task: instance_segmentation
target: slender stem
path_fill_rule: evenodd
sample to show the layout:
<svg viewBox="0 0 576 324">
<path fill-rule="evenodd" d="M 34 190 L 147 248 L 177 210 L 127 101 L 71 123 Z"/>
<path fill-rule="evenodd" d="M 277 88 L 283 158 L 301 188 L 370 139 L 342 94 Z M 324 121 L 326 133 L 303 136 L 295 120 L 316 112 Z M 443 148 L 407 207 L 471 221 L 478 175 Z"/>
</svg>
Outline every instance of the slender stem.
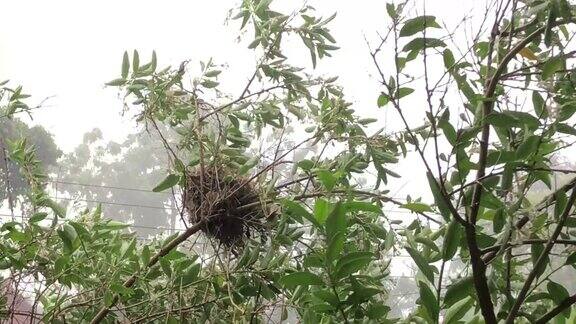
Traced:
<svg viewBox="0 0 576 324">
<path fill-rule="evenodd" d="M 557 315 L 574 304 L 576 303 L 576 294 L 573 295 L 565 299 L 557 306 L 549 312 L 547 313 L 536 321 L 533 323 L 538 324 L 543 324 L 547 323 L 551 320 Z"/>
<path fill-rule="evenodd" d="M 509 244 L 506 245 L 506 248 L 511 247 L 515 247 L 525 245 L 540 244 L 547 243 L 547 240 L 539 239 L 532 239 L 528 240 L 525 240 L 521 242 L 517 243 Z M 554 241 L 554 244 L 575 245 L 576 245 L 576 240 L 569 240 L 559 239 Z M 483 249 L 481 254 L 485 254 L 492 251 L 496 251 L 500 249 L 501 249 L 501 244 L 497 245 L 496 245 Z"/>
<path fill-rule="evenodd" d="M 436 292 L 437 303 L 440 310 L 441 304 L 441 300 L 440 295 L 441 297 L 441 291 L 443 278 L 446 262 L 447 261 L 443 260 L 442 261 L 438 278 L 438 280 Z M 438 322 L 438 319 L 435 320 Z"/>
<path fill-rule="evenodd" d="M 156 264 L 160 259 L 162 257 L 169 253 L 172 250 L 185 241 L 191 236 L 202 228 L 206 219 L 204 221 L 200 222 L 193 226 L 189 228 L 184 232 L 170 242 L 153 256 L 150 260 L 146 266 L 146 268 L 149 268 Z M 115 306 L 118 301 L 119 297 L 118 295 L 115 295 L 112 300 L 107 306 L 103 306 L 98 313 L 94 316 L 90 322 L 92 324 L 100 323 L 106 316 L 110 310 L 111 307 Z M 138 277 L 138 273 L 135 273 L 125 281 L 123 285 L 125 288 L 129 288 L 134 285 Z"/>
<path fill-rule="evenodd" d="M 539 269 L 543 266 L 547 258 L 564 226 L 576 199 L 576 190 L 573 186 L 569 200 L 552 235 L 548 240 L 542 252 L 538 258 L 532 270 L 529 274 L 520 292 L 517 297 L 515 302 L 506 320 L 506 324 L 512 324 L 520 308 L 526 297 L 532 283 L 536 277 Z"/>
</svg>

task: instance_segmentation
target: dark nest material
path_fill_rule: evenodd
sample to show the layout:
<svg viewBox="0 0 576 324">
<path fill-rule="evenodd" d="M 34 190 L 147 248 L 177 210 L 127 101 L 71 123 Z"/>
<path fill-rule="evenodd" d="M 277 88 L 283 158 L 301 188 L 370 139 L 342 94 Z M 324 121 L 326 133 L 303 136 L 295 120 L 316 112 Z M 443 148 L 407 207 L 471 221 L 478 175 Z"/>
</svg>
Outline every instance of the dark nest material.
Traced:
<svg viewBox="0 0 576 324">
<path fill-rule="evenodd" d="M 260 201 L 257 189 L 243 177 L 234 176 L 232 172 L 220 168 L 216 169 L 209 168 L 202 172 L 198 170 L 188 175 L 183 194 L 183 199 L 189 220 L 192 225 L 204 222 L 201 230 L 209 237 L 214 238 L 224 245 L 230 247 L 240 247 L 249 239 L 258 235 L 262 238 L 266 237 L 266 210 Z"/>
</svg>

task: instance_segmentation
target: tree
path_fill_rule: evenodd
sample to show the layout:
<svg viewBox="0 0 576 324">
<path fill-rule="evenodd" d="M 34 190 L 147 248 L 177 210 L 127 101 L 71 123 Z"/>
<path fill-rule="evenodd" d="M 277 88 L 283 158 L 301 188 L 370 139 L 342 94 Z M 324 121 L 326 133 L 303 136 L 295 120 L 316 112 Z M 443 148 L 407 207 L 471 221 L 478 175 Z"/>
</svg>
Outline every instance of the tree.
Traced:
<svg viewBox="0 0 576 324">
<path fill-rule="evenodd" d="M 27 138 L 30 143 L 38 147 L 37 156 L 46 167 L 54 166 L 61 153 L 55 144 L 51 134 L 46 131 L 43 127 L 39 126 L 30 127 L 19 119 L 14 117 L 15 114 L 25 112 L 32 109 L 23 101 L 30 96 L 22 92 L 22 87 L 17 87 L 13 89 L 8 86 L 8 81 L 0 82 L 0 197 L 0 201 L 8 200 L 12 212 L 16 206 L 17 198 L 25 194 L 29 188 L 26 186 L 26 181 L 21 175 L 16 165 L 7 158 L 7 153 L 6 148 L 9 142 L 17 140 L 21 138 Z"/>
<path fill-rule="evenodd" d="M 152 187 L 154 192 L 176 191 L 186 229 L 165 238 L 142 242 L 123 223 L 103 218 L 100 206 L 71 217 L 49 197 L 35 152 L 25 141 L 12 142 L 9 156 L 29 182 L 28 221 L 7 223 L 0 228 L 0 264 L 9 271 L 9 287 L 33 286 L 36 291 L 30 316 L 50 322 L 80 321 L 101 322 L 263 322 L 290 319 L 306 323 L 357 322 L 396 322 L 387 302 L 390 258 L 404 250 L 416 266 L 417 305 L 403 320 L 410 322 L 537 322 L 573 320 L 576 296 L 554 278 L 561 271 L 574 271 L 576 179 L 571 176 L 563 185 L 550 179 L 554 174 L 574 174 L 573 169 L 559 169 L 553 162 L 571 146 L 573 136 L 574 92 L 571 41 L 574 5 L 565 0 L 536 1 L 510 0 L 491 1 L 472 40 L 462 30 L 448 31 L 419 4 L 409 9 L 408 2 L 387 5 L 389 27 L 370 51 L 383 89 L 376 103 L 382 109 L 394 109 L 403 128 L 396 133 L 369 132 L 376 119 L 359 119 L 334 78 L 319 78 L 312 71 L 292 65 L 284 50 L 285 40 L 296 35 L 309 52 L 313 66 L 338 48 L 327 26 L 334 17 L 320 18 L 308 6 L 287 15 L 274 11 L 270 0 L 245 0 L 235 14 L 242 30 L 253 29 L 255 37 L 248 45 L 259 57 L 252 75 L 236 95 L 225 92 L 219 82 L 222 71 L 212 59 L 202 62 L 198 71 L 188 61 L 176 68 L 159 69 L 155 51 L 144 64 L 138 51 L 123 56 L 120 77 L 107 83 L 125 93 L 126 108 L 161 144 L 167 156 L 165 176 Z M 430 188 L 430 197 L 412 198 L 400 202 L 386 194 L 389 180 L 400 175 L 390 170 L 396 163 L 417 157 L 423 166 L 419 176 Z M 75 174 L 105 160 L 90 152 L 90 139 L 66 160 L 75 163 L 68 174 Z M 389 203 L 410 211 L 414 216 L 395 221 L 382 212 Z M 552 192 L 542 200 L 529 195 L 545 185 Z M 284 132 L 288 125 L 296 125 L 305 132 Z M 17 315 L 13 307 L 5 305 L 7 316 Z M 411 126 L 420 117 L 424 124 Z"/>
<path fill-rule="evenodd" d="M 173 196 L 170 192 L 163 192 L 157 193 L 150 190 L 166 176 L 163 166 L 167 164 L 168 158 L 160 140 L 152 134 L 145 131 L 129 135 L 127 139 L 121 143 L 103 141 L 101 130 L 95 129 L 84 135 L 83 143 L 72 152 L 63 156 L 55 173 L 58 175 L 58 191 L 71 197 L 79 197 L 82 202 L 86 202 L 86 207 L 93 208 L 101 203 L 106 214 L 119 221 L 126 222 L 130 221 L 135 223 L 134 230 L 142 237 L 161 233 L 165 229 L 181 227 L 178 209 Z"/>
<path fill-rule="evenodd" d="M 268 317 L 298 316 L 308 322 L 323 320 L 347 321 L 367 316 L 376 320 L 387 312 L 383 282 L 387 263 L 375 256 L 392 248 L 393 240 L 379 222 L 380 202 L 388 198 L 375 192 L 355 192 L 353 175 L 368 167 L 367 157 L 355 148 L 367 144 L 373 153 L 390 159 L 381 137 L 368 138 L 362 128 L 371 121 L 358 119 L 333 79 L 318 78 L 289 63 L 283 53 L 283 38 L 298 35 L 311 54 L 313 63 L 337 49 L 326 25 L 334 18 L 315 18 L 313 8 L 305 7 L 288 16 L 271 10 L 268 1 L 250 2 L 246 1 L 236 17 L 242 21 L 242 29 L 252 27 L 258 36 L 250 45 L 260 56 L 254 72 L 240 94 L 232 98 L 218 89 L 218 66 L 211 61 L 205 62 L 191 84 L 185 82 L 188 71 L 186 62 L 176 69 L 158 70 L 155 52 L 148 63 L 141 65 L 139 52 L 124 55 L 120 78 L 108 83 L 126 91 L 126 98 L 134 102 L 127 109 L 136 110 L 136 119 L 159 138 L 169 156 L 169 174 L 152 189 L 159 192 L 174 188 L 180 192 L 185 209 L 187 229 L 162 241 L 138 242 L 133 234 L 124 233 L 125 225 L 101 218 L 101 208 L 84 211 L 77 217 L 65 218 L 65 212 L 47 196 L 34 153 L 25 142 L 14 143 L 9 157 L 25 170 L 36 193 L 29 198 L 29 223 L 15 223 L 3 228 L 4 267 L 10 269 L 10 281 L 20 288 L 27 279 L 36 278 L 38 287 L 34 305 L 42 304 L 41 318 L 45 321 L 89 320 L 93 323 L 124 319 L 132 321 L 201 321 L 208 318 L 224 321 L 262 321 Z M 310 125 L 305 138 L 289 138 L 283 128 L 292 123 Z M 183 247 L 198 245 L 192 236 L 202 231 L 212 249 L 190 251 Z M 71 157 L 81 160 L 78 166 L 86 166 L 89 148 L 87 143 Z M 344 148 L 326 159 L 326 148 L 334 142 Z M 297 163 L 288 159 L 297 151 L 308 156 Z M 174 141 L 165 132 L 166 125 L 177 134 Z M 324 147 L 317 155 L 305 153 L 317 146 Z M 251 140 L 262 139 L 263 148 L 251 145 Z M 35 248 L 50 246 L 50 250 L 34 253 Z"/>
<path fill-rule="evenodd" d="M 571 35 L 573 4 L 562 1 L 498 1 L 489 6 L 484 16 L 491 18 L 488 34 L 482 32 L 484 26 L 480 26 L 469 47 L 462 48 L 458 31 L 443 36 L 435 17 L 426 15 L 407 18 L 401 5 L 387 5 L 392 24 L 372 53 L 384 89 L 378 100 L 378 106 L 394 108 L 405 127 L 400 137 L 411 144 L 423 163 L 438 212 L 442 215 L 442 225 L 438 230 L 425 232 L 418 223 L 407 237 L 407 249 L 426 278 L 419 279 L 421 305 L 412 315 L 436 323 L 445 308 L 444 321 L 454 321 L 463 317 L 493 323 L 502 320 L 511 323 L 524 318 L 529 321 L 546 322 L 561 313 L 566 317 L 570 317 L 570 307 L 576 300 L 563 286 L 550 278 L 551 274 L 572 264 L 572 207 L 576 198 L 573 178 L 564 186 L 555 188 L 549 198 L 532 202 L 526 199 L 527 192 L 541 183 L 551 187 L 551 177 L 555 170 L 550 165 L 551 159 L 571 145 L 570 137 L 576 134 L 571 124 L 573 93 L 571 59 L 574 54 L 567 49 Z M 468 266 L 463 278 L 450 282 L 443 296 L 443 269 L 458 251 Z M 412 96 L 415 84 L 421 91 L 419 101 L 424 108 L 425 124 L 417 128 L 411 126 L 407 115 L 415 113 L 403 104 Z M 379 57 L 386 49 L 393 58 L 393 71 L 383 71 Z M 422 72 L 421 83 L 409 77 L 417 63 Z M 440 61 L 446 68 L 439 73 L 430 67 Z M 520 104 L 528 91 L 531 104 Z M 439 248 L 434 241 L 440 235 L 444 243 Z M 417 205 L 417 210 L 430 209 L 428 205 Z M 460 99 L 450 98 L 455 88 Z M 474 308 L 479 308 L 481 315 L 475 315 Z M 531 253 L 520 253 L 527 247 Z M 434 264 L 440 262 L 439 270 Z"/>
</svg>

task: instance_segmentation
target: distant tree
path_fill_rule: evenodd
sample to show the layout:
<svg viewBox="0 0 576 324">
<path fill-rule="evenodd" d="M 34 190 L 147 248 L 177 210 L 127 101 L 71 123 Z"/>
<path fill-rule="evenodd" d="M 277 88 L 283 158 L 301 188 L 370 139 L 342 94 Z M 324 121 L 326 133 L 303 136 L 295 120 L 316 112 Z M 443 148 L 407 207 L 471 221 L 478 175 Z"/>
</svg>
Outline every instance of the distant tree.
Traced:
<svg viewBox="0 0 576 324">
<path fill-rule="evenodd" d="M 177 68 L 158 69 L 155 51 L 144 64 L 138 51 L 124 52 L 119 77 L 107 83 L 123 92 L 127 111 L 133 112 L 138 124 L 155 135 L 150 139 L 133 138 L 120 145 L 99 144 L 100 132 L 91 132 L 75 152 L 63 159 L 69 165 L 63 175 L 81 181 L 121 184 L 121 179 L 132 179 L 132 162 L 141 178 L 158 169 L 166 171 L 156 184 L 146 183 L 155 192 L 177 192 L 176 201 L 184 206 L 184 231 L 146 241 L 125 229 L 130 226 L 108 218 L 99 205 L 89 210 L 65 210 L 46 192 L 46 179 L 33 149 L 24 139 L 9 144 L 9 155 L 28 182 L 25 221 L 7 222 L 0 227 L 0 269 L 7 269 L 3 287 L 35 288 L 30 318 L 40 317 L 46 322 L 254 323 L 292 321 L 307 323 L 522 323 L 575 322 L 576 294 L 565 281 L 576 268 L 576 178 L 574 169 L 558 169 L 557 156 L 567 156 L 576 136 L 575 52 L 572 48 L 575 5 L 567 0 L 490 0 L 478 24 L 446 30 L 435 16 L 410 1 L 386 4 L 388 26 L 370 50 L 382 90 L 375 105 L 397 112 L 399 129 L 392 133 L 366 127 L 379 119 L 358 117 L 334 77 L 318 77 L 312 70 L 293 65 L 285 50 L 286 39 L 300 39 L 313 64 L 338 49 L 328 27 L 334 17 L 322 18 L 309 5 L 285 15 L 274 10 L 271 0 L 244 0 L 234 15 L 242 30 L 252 30 L 248 46 L 257 53 L 257 64 L 238 94 L 228 94 L 219 83 L 223 69 L 209 59 L 193 69 L 186 61 Z M 409 170 L 430 192 L 429 200 L 409 196 L 401 202 L 387 195 L 389 178 L 403 176 L 391 170 L 397 162 L 416 158 L 422 167 Z M 415 278 L 401 281 L 395 287 L 418 290 L 391 302 L 394 280 L 390 275 L 390 262 L 400 254 L 413 260 Z M 390 218 L 383 207 L 393 204 L 409 211 L 403 219 Z M 96 201 L 124 195 L 107 192 L 81 192 Z M 0 298 L 0 314 L 15 318 L 17 310 Z M 551 192 L 543 197 L 530 196 L 545 187 Z M 560 183 L 552 180 L 559 174 L 572 175 Z M 302 129 L 284 137 L 286 127 Z M 165 157 L 155 151 L 159 140 Z"/>
<path fill-rule="evenodd" d="M 16 199 L 20 196 L 26 194 L 30 189 L 20 171 L 18 166 L 9 159 L 7 155 L 9 142 L 25 138 L 32 145 L 37 147 L 37 156 L 47 168 L 54 167 L 58 159 L 62 153 L 55 144 L 52 135 L 41 126 L 35 126 L 31 127 L 16 116 L 13 117 L 13 113 L 22 112 L 22 109 L 27 109 L 27 105 L 19 100 L 29 97 L 21 92 L 21 88 L 11 89 L 5 87 L 0 90 L 0 202 L 13 200 L 16 204 Z"/>
<path fill-rule="evenodd" d="M 134 230 L 141 236 L 160 234 L 168 228 L 181 227 L 178 206 L 170 192 L 157 193 L 151 190 L 165 177 L 165 172 L 162 166 L 168 164 L 168 157 L 161 141 L 156 134 L 145 131 L 135 134 L 130 134 L 122 143 L 110 142 L 105 142 L 99 128 L 84 134 L 83 142 L 71 152 L 63 155 L 59 162 L 59 167 L 54 170 L 56 181 L 56 187 L 59 192 L 68 194 L 71 200 L 77 199 L 89 208 L 93 208 L 100 203 L 106 215 L 116 220 L 134 222 Z"/>
</svg>

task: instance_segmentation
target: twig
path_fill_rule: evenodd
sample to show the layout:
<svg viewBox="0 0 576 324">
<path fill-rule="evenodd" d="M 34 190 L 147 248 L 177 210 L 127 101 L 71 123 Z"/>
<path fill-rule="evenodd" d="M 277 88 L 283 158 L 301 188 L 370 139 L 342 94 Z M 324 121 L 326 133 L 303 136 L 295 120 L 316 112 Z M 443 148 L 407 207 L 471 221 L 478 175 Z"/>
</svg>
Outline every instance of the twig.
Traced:
<svg viewBox="0 0 576 324">
<path fill-rule="evenodd" d="M 511 309 L 507 318 L 506 319 L 506 324 L 513 324 L 517 313 L 525 299 L 529 289 L 534 279 L 536 278 L 538 271 L 544 264 L 548 255 L 552 249 L 565 224 L 576 199 L 576 191 L 575 187 L 572 187 L 572 192 L 566 206 L 554 231 L 548 240 L 542 252 L 539 256 L 532 270 L 527 277 L 523 286 L 516 299 L 516 301 Z"/>
</svg>

